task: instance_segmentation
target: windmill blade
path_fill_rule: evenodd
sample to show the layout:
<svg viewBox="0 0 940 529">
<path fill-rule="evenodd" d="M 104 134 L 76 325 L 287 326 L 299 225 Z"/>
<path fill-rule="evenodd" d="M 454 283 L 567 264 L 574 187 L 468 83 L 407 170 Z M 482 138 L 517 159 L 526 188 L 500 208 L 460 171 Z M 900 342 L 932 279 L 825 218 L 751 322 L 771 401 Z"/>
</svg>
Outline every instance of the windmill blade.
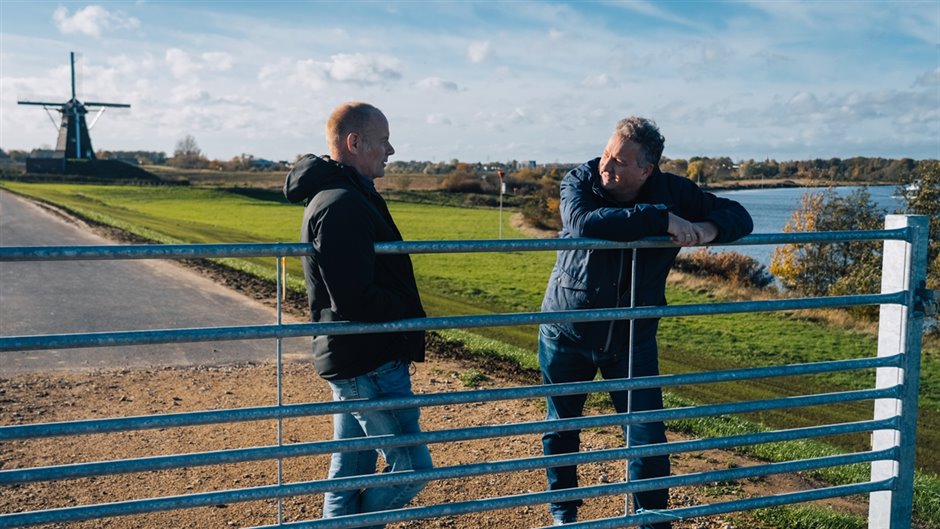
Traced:
<svg viewBox="0 0 940 529">
<path fill-rule="evenodd" d="M 84 102 L 83 104 L 87 107 L 91 106 L 102 107 L 130 108 L 130 104 L 109 103 L 93 102 Z"/>
<path fill-rule="evenodd" d="M 75 65 L 76 59 L 76 52 L 70 52 L 71 87 L 71 96 L 72 100 L 77 100 L 76 77 L 76 69 Z M 78 79 L 78 83 L 81 84 L 83 79 L 82 74 L 84 64 L 82 60 L 83 56 L 79 54 L 80 66 Z"/>
<path fill-rule="evenodd" d="M 87 127 L 89 131 L 92 130 L 95 124 L 104 112 L 106 109 L 106 107 L 101 107 L 96 114 L 91 123 L 89 123 Z"/>
<path fill-rule="evenodd" d="M 68 103 L 66 102 L 51 102 L 29 101 L 18 101 L 17 100 L 18 104 L 25 105 L 49 106 L 61 107 Z"/>
</svg>

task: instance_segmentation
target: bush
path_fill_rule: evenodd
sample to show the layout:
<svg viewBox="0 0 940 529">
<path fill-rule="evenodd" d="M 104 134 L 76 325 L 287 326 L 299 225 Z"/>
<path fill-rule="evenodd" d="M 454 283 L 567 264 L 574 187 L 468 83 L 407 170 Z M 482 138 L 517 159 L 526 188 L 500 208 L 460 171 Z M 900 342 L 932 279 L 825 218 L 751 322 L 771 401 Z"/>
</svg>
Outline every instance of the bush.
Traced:
<svg viewBox="0 0 940 529">
<path fill-rule="evenodd" d="M 725 280 L 736 286 L 763 288 L 771 284 L 775 278 L 767 271 L 766 267 L 753 258 L 734 252 L 725 252 L 715 253 L 706 248 L 701 248 L 690 254 L 680 254 L 675 263 L 675 269 L 689 274 L 706 277 L 711 277 Z"/>
<path fill-rule="evenodd" d="M 487 183 L 478 176 L 457 173 L 453 173 L 445 178 L 441 184 L 441 189 L 449 192 L 466 193 L 483 193 L 491 190 Z"/>
<path fill-rule="evenodd" d="M 521 211 L 524 218 L 538 228 L 554 230 L 561 230 L 562 222 L 560 214 L 560 201 L 559 186 L 560 178 L 558 171 L 554 170 L 543 178 L 538 189 L 532 195 L 526 199 Z"/>
</svg>

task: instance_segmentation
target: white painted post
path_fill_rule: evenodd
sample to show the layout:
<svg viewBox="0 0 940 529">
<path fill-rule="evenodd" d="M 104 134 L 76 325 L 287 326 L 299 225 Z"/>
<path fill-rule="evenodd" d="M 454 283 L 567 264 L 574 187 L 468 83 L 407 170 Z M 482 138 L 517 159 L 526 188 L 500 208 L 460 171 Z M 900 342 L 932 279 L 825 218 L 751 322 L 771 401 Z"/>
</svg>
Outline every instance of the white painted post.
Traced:
<svg viewBox="0 0 940 529">
<path fill-rule="evenodd" d="M 499 180 L 500 187 L 499 192 L 499 239 L 503 239 L 503 228 L 502 224 L 503 210 L 503 196 L 506 190 L 506 185 L 504 180 L 505 172 L 502 170 L 498 170 L 497 173 Z"/>
<path fill-rule="evenodd" d="M 869 529 L 898 529 L 911 527 L 917 407 L 920 362 L 924 315 L 917 307 L 916 290 L 924 287 L 926 281 L 928 216 L 887 215 L 884 229 L 895 229 L 909 227 L 912 231 L 910 242 L 902 240 L 886 240 L 883 247 L 882 293 L 905 291 L 910 293 L 904 305 L 880 305 L 878 357 L 903 354 L 902 367 L 883 367 L 876 370 L 876 388 L 884 388 L 902 385 L 901 398 L 876 399 L 874 407 L 874 420 L 900 417 L 900 429 L 878 430 L 872 432 L 872 449 L 876 451 L 899 447 L 898 460 L 882 460 L 873 462 L 871 468 L 871 481 L 879 481 L 895 478 L 895 484 L 891 490 L 870 493 Z"/>
</svg>

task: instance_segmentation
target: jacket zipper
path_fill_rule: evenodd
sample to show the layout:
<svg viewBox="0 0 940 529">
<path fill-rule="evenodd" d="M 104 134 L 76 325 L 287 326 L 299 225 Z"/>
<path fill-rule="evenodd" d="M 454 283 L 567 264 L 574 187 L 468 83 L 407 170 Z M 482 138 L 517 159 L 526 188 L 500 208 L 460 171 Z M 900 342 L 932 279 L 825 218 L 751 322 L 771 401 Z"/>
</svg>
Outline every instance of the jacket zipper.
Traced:
<svg viewBox="0 0 940 529">
<path fill-rule="evenodd" d="M 621 295 L 620 292 L 624 262 L 624 256 L 625 250 L 621 249 L 620 252 L 620 258 L 615 294 L 615 306 L 612 308 L 619 308 L 619 303 Z M 614 327 L 616 320 L 612 320 L 610 321 L 606 343 L 603 349 L 603 353 L 608 353 L 611 344 Z"/>
</svg>

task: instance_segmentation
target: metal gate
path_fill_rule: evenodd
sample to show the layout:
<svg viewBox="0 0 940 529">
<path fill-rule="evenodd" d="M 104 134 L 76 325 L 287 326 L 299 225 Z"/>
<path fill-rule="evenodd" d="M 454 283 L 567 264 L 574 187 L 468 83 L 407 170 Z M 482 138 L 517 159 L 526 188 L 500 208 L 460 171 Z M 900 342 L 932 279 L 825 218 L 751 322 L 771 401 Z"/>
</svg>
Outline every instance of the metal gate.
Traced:
<svg viewBox="0 0 940 529">
<path fill-rule="evenodd" d="M 180 413 L 0 426 L 0 442 L 53 437 L 276 419 L 278 426 L 277 445 L 39 467 L 0 469 L 0 489 L 25 483 L 261 460 L 278 461 L 278 480 L 270 485 L 24 512 L 0 514 L 0 527 L 18 527 L 257 500 L 267 500 L 332 491 L 506 473 L 563 465 L 590 463 L 872 431 L 872 445 L 869 451 L 641 480 L 585 486 L 575 489 L 507 495 L 320 520 L 283 522 L 279 514 L 277 527 L 346 528 L 488 511 L 670 487 L 688 486 L 857 463 L 871 463 L 871 479 L 867 481 L 659 511 L 648 511 L 582 522 L 574 526 L 589 528 L 621 527 L 858 494 L 870 495 L 870 528 L 901 528 L 911 526 L 921 338 L 925 314 L 936 310 L 936 293 L 926 290 L 927 217 L 890 215 L 883 230 L 847 232 L 752 234 L 733 245 L 885 240 L 881 293 L 830 297 L 555 312 L 515 313 L 418 318 L 378 324 L 344 322 L 284 324 L 278 295 L 277 324 L 266 325 L 0 337 L 0 352 L 85 347 L 271 338 L 277 339 L 277 405 Z M 281 395 L 281 339 L 300 336 L 503 326 L 557 322 L 598 321 L 875 305 L 881 305 L 878 351 L 867 358 L 592 382 L 424 394 L 405 399 L 284 404 Z M 281 436 L 281 420 L 370 409 L 389 409 L 537 398 L 549 395 L 601 392 L 871 369 L 876 370 L 876 386 L 869 389 L 576 418 L 447 429 L 391 437 L 284 443 Z M 280 469 L 295 457 L 428 443 L 445 443 L 574 429 L 627 426 L 632 424 L 868 400 L 875 401 L 872 420 L 551 456 L 471 463 L 411 472 L 387 473 L 340 479 L 283 483 Z M 269 256 L 277 260 L 279 293 L 283 257 L 307 255 L 307 245 L 278 243 L 59 247 L 0 247 L 0 261 L 119 259 L 176 259 Z M 661 236 L 627 244 L 586 239 L 564 240 L 437 241 L 376 244 L 377 253 L 440 253 L 642 248 L 669 246 L 671 242 Z"/>
</svg>

